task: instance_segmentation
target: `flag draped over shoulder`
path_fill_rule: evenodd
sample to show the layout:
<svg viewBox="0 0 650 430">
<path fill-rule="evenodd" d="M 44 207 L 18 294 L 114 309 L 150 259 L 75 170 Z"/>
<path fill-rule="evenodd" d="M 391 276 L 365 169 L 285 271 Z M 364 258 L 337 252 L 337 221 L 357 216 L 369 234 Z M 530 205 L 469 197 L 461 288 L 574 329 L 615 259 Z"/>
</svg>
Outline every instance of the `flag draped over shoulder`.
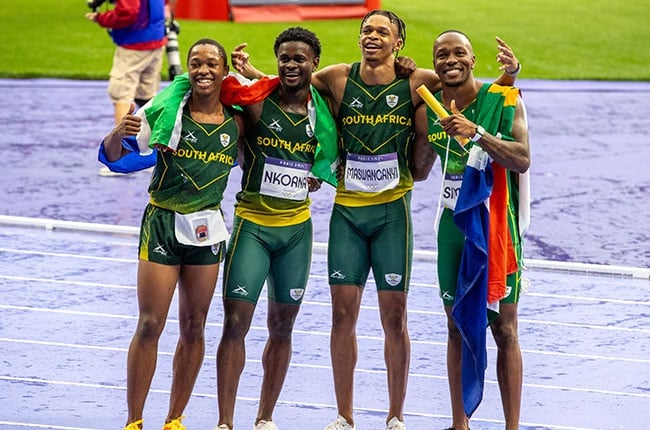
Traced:
<svg viewBox="0 0 650 430">
<path fill-rule="evenodd" d="M 191 92 L 191 86 L 187 73 L 176 77 L 172 83 L 157 95 L 143 110 L 143 125 L 138 136 L 139 146 L 147 145 L 151 148 L 158 146 L 165 147 L 172 151 L 176 149 L 180 138 L 183 108 Z M 309 121 L 318 142 L 315 152 L 312 174 L 336 187 L 336 181 L 335 170 L 338 159 L 337 136 L 336 126 L 326 103 L 315 89 L 311 87 L 311 95 L 308 105 Z M 223 104 L 244 106 L 261 102 L 277 88 L 280 83 L 279 77 L 267 77 L 254 81 L 248 81 L 240 75 L 230 74 L 223 80 L 220 98 Z"/>
<path fill-rule="evenodd" d="M 156 146 L 166 147 L 173 151 L 177 148 L 180 138 L 182 126 L 182 115 L 184 107 L 191 93 L 191 86 L 187 73 L 175 77 L 174 81 L 160 92 L 141 109 L 135 114 L 142 118 L 141 129 L 137 136 L 139 147 L 145 151 L 147 147 L 152 149 Z"/>
<path fill-rule="evenodd" d="M 510 199 L 507 176 L 509 172 L 492 161 L 487 153 L 477 144 L 471 148 L 454 212 L 454 222 L 465 235 L 465 241 L 459 269 L 456 297 L 452 309 L 452 317 L 463 339 L 462 360 L 462 375 L 463 397 L 465 412 L 468 417 L 472 415 L 482 400 L 484 384 L 484 374 L 487 366 L 486 329 L 488 322 L 488 306 L 498 312 L 498 301 L 505 296 L 507 275 L 518 270 L 518 263 L 508 222 L 508 207 Z M 504 139 L 511 140 L 511 130 L 519 91 L 515 88 L 487 84 L 489 89 L 480 92 L 477 102 L 478 113 L 476 123 L 482 126 L 491 134 L 501 133 Z"/>
<path fill-rule="evenodd" d="M 315 176 L 337 188 L 336 168 L 339 162 L 337 140 L 338 139 L 336 123 L 330 113 L 328 105 L 315 88 L 311 85 L 311 98 L 308 104 L 308 111 L 309 121 L 318 142 L 314 156 L 314 162 L 312 166 L 311 171 Z"/>
</svg>

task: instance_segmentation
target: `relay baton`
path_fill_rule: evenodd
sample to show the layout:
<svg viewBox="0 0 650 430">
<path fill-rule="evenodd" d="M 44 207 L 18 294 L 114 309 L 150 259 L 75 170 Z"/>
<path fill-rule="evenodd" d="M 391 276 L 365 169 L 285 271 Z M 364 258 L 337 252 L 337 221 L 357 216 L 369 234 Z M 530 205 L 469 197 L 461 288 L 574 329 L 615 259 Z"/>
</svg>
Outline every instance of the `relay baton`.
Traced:
<svg viewBox="0 0 650 430">
<path fill-rule="evenodd" d="M 438 101 L 428 89 L 425 85 L 422 85 L 416 89 L 416 91 L 427 105 L 431 108 L 438 118 L 441 119 L 449 116 L 448 112 L 445 109 Z M 453 137 L 457 142 L 463 146 L 469 142 L 469 138 L 463 137 Z"/>
</svg>

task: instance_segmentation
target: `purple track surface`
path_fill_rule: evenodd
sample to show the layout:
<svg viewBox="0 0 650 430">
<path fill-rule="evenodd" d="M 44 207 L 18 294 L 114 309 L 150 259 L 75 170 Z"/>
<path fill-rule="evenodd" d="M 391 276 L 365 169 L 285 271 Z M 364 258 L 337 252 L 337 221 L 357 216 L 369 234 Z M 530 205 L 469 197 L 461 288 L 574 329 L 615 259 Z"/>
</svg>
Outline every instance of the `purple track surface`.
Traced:
<svg viewBox="0 0 650 430">
<path fill-rule="evenodd" d="M 0 428 L 119 429 L 125 421 L 125 353 L 136 323 L 135 279 L 137 239 L 134 235 L 0 224 Z M 650 83 L 555 82 L 522 80 L 521 84 L 528 109 L 532 150 L 532 222 L 526 242 L 527 258 L 648 268 L 650 259 L 649 151 Z M 645 429 L 650 421 L 650 287 L 648 279 L 531 268 L 525 274 L 532 282 L 520 305 L 520 336 L 524 359 L 523 429 Z M 3 180 L 0 215 L 137 227 L 147 198 L 145 172 L 125 177 L 100 177 L 96 157 L 98 142 L 112 127 L 112 112 L 106 93 L 106 83 L 59 80 L 0 80 L 5 103 L 0 108 L 0 170 Z M 336 414 L 329 356 L 330 309 L 325 253 L 315 252 L 309 289 L 296 325 L 292 365 L 274 417 L 281 430 L 321 430 Z M 438 294 L 434 262 L 419 258 L 414 265 L 409 307 L 412 359 L 405 414 L 409 430 L 442 429 L 450 424 L 445 364 L 445 320 Z M 372 280 L 366 290 L 358 328 L 359 354 L 355 388 L 355 411 L 358 430 L 383 430 L 387 403 L 382 337 Z M 216 422 L 214 355 L 221 331 L 222 309 L 220 295 L 212 303 L 206 336 L 206 358 L 184 421 L 189 429 L 212 429 Z M 266 338 L 266 301 L 262 299 L 247 340 L 248 359 L 238 395 L 236 428 L 252 428 L 261 377 L 260 355 Z M 145 409 L 146 428 L 161 428 L 168 401 L 172 356 L 178 332 L 175 306 L 161 341 L 158 368 Z M 417 184 L 412 197 L 416 249 L 435 251 L 433 224 L 440 177 L 437 165 L 428 180 Z M 485 398 L 472 420 L 473 430 L 504 428 L 495 371 L 495 348 L 490 339 Z M 332 190 L 326 188 L 313 195 L 315 241 L 325 243 Z M 240 176 L 234 170 L 224 206 L 228 220 Z"/>
</svg>

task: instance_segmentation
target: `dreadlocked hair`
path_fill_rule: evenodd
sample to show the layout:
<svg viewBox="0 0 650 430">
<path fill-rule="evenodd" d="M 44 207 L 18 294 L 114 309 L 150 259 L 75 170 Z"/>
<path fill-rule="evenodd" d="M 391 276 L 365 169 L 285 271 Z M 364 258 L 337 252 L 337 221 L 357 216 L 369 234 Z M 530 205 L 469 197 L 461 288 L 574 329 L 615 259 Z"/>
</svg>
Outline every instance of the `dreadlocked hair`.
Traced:
<svg viewBox="0 0 650 430">
<path fill-rule="evenodd" d="M 377 9 L 368 12 L 362 19 L 361 23 L 360 32 L 364 24 L 371 16 L 378 15 L 388 18 L 391 23 L 396 25 L 398 30 L 399 38 L 401 38 L 403 43 L 402 48 L 405 46 L 406 40 L 406 25 L 403 20 L 394 13 L 390 11 L 386 10 Z"/>
</svg>

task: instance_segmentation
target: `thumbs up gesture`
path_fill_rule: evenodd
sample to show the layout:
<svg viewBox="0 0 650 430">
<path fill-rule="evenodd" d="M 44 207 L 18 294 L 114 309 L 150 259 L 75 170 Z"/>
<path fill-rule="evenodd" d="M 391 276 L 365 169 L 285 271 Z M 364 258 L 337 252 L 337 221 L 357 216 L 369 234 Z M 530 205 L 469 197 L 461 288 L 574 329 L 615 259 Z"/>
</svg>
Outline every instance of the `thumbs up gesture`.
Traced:
<svg viewBox="0 0 650 430">
<path fill-rule="evenodd" d="M 461 114 L 456 105 L 455 99 L 452 99 L 450 105 L 451 111 L 453 115 L 456 115 Z"/>
<path fill-rule="evenodd" d="M 441 124 L 448 135 L 453 137 L 462 145 L 467 144 L 469 140 L 468 138 L 473 136 L 477 125 L 474 124 L 465 117 L 458 108 L 454 99 L 452 99 L 450 105 L 451 114 L 448 117 L 441 119 Z"/>
<path fill-rule="evenodd" d="M 129 136 L 133 136 L 137 135 L 140 130 L 141 126 L 142 119 L 138 116 L 134 115 L 136 108 L 136 103 L 131 103 L 128 111 L 116 128 L 116 132 L 123 137 Z"/>
</svg>

